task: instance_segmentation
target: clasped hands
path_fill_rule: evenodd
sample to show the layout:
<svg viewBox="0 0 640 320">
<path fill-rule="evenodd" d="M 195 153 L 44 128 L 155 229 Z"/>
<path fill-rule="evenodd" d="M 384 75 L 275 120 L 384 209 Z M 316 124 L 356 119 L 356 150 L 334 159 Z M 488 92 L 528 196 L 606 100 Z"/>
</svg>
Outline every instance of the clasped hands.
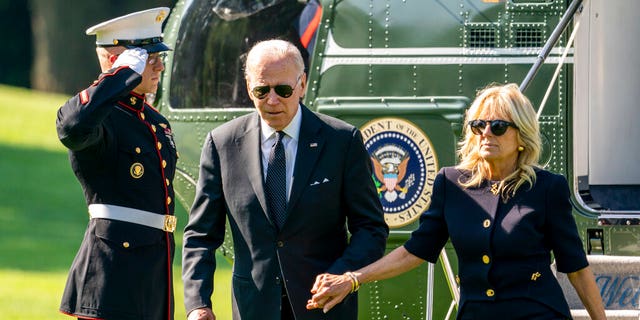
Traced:
<svg viewBox="0 0 640 320">
<path fill-rule="evenodd" d="M 326 273 L 318 275 L 314 284 L 311 290 L 312 296 L 308 301 L 306 307 L 309 310 L 321 308 L 325 314 L 326 313 L 345 298 L 349 294 L 358 290 L 360 284 L 359 284 L 356 274 L 347 271 L 345 274 L 337 275 Z"/>
</svg>

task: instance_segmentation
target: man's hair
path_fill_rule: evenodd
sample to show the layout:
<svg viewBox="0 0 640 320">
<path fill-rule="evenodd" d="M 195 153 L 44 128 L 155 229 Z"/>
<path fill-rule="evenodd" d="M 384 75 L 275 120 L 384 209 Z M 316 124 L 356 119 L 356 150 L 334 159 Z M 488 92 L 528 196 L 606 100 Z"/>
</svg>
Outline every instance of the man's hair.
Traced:
<svg viewBox="0 0 640 320">
<path fill-rule="evenodd" d="M 113 47 L 96 47 L 96 51 L 99 62 L 100 67 L 102 72 L 105 72 L 110 69 L 112 64 L 109 60 L 109 55 L 114 55 L 121 54 L 126 48 L 119 46 L 115 46 Z"/>
<path fill-rule="evenodd" d="M 268 56 L 285 59 L 290 59 L 301 75 L 304 70 L 304 61 L 298 48 L 290 42 L 283 40 L 274 39 L 270 40 L 267 40 L 256 43 L 249 51 L 246 58 L 245 67 L 245 78 L 252 74 L 253 68 L 258 61 L 264 57 Z"/>
<path fill-rule="evenodd" d="M 468 125 L 468 121 L 477 119 L 486 110 L 503 120 L 509 121 L 517 125 L 517 135 L 518 145 L 525 148 L 519 152 L 516 164 L 517 168 L 512 174 L 504 178 L 500 188 L 504 200 L 515 194 L 516 190 L 526 182 L 532 188 L 536 178 L 534 167 L 539 167 L 538 162 L 542 147 L 541 142 L 539 125 L 536 113 L 529 99 L 521 93 L 517 85 L 513 84 L 499 85 L 493 84 L 480 91 L 471 106 L 466 113 L 463 125 L 463 139 L 459 144 L 458 154 L 460 158 L 460 162 L 457 167 L 471 172 L 471 177 L 465 181 L 460 181 L 464 187 L 479 186 L 485 181 L 489 179 L 489 167 L 485 160 L 479 155 L 480 143 L 480 136 L 473 134 Z"/>
</svg>

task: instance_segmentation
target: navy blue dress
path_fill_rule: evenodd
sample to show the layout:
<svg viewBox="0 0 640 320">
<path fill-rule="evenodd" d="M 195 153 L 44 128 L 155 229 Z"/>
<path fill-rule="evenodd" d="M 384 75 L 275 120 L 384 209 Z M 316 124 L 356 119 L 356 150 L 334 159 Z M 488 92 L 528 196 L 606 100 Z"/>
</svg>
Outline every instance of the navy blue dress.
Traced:
<svg viewBox="0 0 640 320">
<path fill-rule="evenodd" d="M 484 319 L 480 314 L 468 315 L 464 304 L 471 302 L 470 307 L 481 305 L 483 309 L 492 308 L 487 318 L 495 319 L 496 313 L 509 312 L 503 308 L 511 308 L 525 312 L 521 319 L 529 319 L 528 310 L 533 314 L 547 308 L 550 314 L 557 314 L 561 317 L 570 318 L 570 311 L 561 289 L 550 268 L 552 251 L 555 258 L 558 271 L 568 273 L 580 270 L 588 265 L 586 257 L 571 210 L 568 185 L 565 177 L 542 170 L 536 170 L 537 180 L 533 188 L 521 187 L 512 198 L 505 203 L 490 191 L 489 182 L 477 188 L 462 188 L 458 182 L 460 178 L 465 179 L 465 172 L 452 167 L 441 169 L 435 180 L 431 206 L 420 218 L 420 225 L 404 246 L 411 253 L 430 262 L 436 262 L 441 250 L 450 237 L 458 258 L 459 270 L 460 300 L 458 319 L 463 319 L 470 315 L 474 319 Z"/>
</svg>

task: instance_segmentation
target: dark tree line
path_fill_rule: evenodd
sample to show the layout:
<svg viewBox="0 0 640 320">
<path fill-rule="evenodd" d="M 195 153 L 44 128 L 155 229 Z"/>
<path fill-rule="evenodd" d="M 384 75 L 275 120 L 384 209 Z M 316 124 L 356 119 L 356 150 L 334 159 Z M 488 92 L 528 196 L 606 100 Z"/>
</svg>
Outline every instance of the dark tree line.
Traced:
<svg viewBox="0 0 640 320">
<path fill-rule="evenodd" d="M 3 17 L 0 20 L 0 30 L 3 30 L 3 47 L 0 51 L 0 83 L 24 87 L 29 87 L 30 81 L 29 67 L 31 63 L 32 56 L 31 25 L 27 1 L 0 0 L 0 13 Z"/>
<path fill-rule="evenodd" d="M 26 1 L 0 0 L 0 13 L 3 17 L 0 21 L 0 26 L 5 32 L 5 44 L 0 52 L 0 83 L 25 87 L 46 91 L 73 94 L 91 83 L 100 72 L 95 52 L 95 36 L 85 36 L 85 31 L 88 27 L 106 20 L 135 11 L 161 6 L 174 7 L 176 0 L 103 0 L 93 1 L 71 0 L 32 0 Z"/>
</svg>

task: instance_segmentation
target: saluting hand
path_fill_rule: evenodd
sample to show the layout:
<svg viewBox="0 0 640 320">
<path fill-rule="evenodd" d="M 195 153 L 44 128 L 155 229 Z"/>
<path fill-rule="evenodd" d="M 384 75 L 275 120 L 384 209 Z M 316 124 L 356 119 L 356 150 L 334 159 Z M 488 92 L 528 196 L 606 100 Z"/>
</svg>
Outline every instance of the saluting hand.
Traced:
<svg viewBox="0 0 640 320">
<path fill-rule="evenodd" d="M 146 65 L 148 54 L 145 49 L 136 47 L 137 48 L 128 49 L 122 52 L 114 62 L 112 67 L 115 68 L 122 66 L 128 66 L 138 74 L 142 75 Z"/>
<path fill-rule="evenodd" d="M 311 292 L 314 295 L 308 301 L 306 307 L 309 310 L 320 308 L 322 308 L 324 313 L 326 313 L 345 298 L 352 291 L 352 282 L 350 277 L 346 275 L 337 275 L 325 273 L 317 276 Z"/>
</svg>

